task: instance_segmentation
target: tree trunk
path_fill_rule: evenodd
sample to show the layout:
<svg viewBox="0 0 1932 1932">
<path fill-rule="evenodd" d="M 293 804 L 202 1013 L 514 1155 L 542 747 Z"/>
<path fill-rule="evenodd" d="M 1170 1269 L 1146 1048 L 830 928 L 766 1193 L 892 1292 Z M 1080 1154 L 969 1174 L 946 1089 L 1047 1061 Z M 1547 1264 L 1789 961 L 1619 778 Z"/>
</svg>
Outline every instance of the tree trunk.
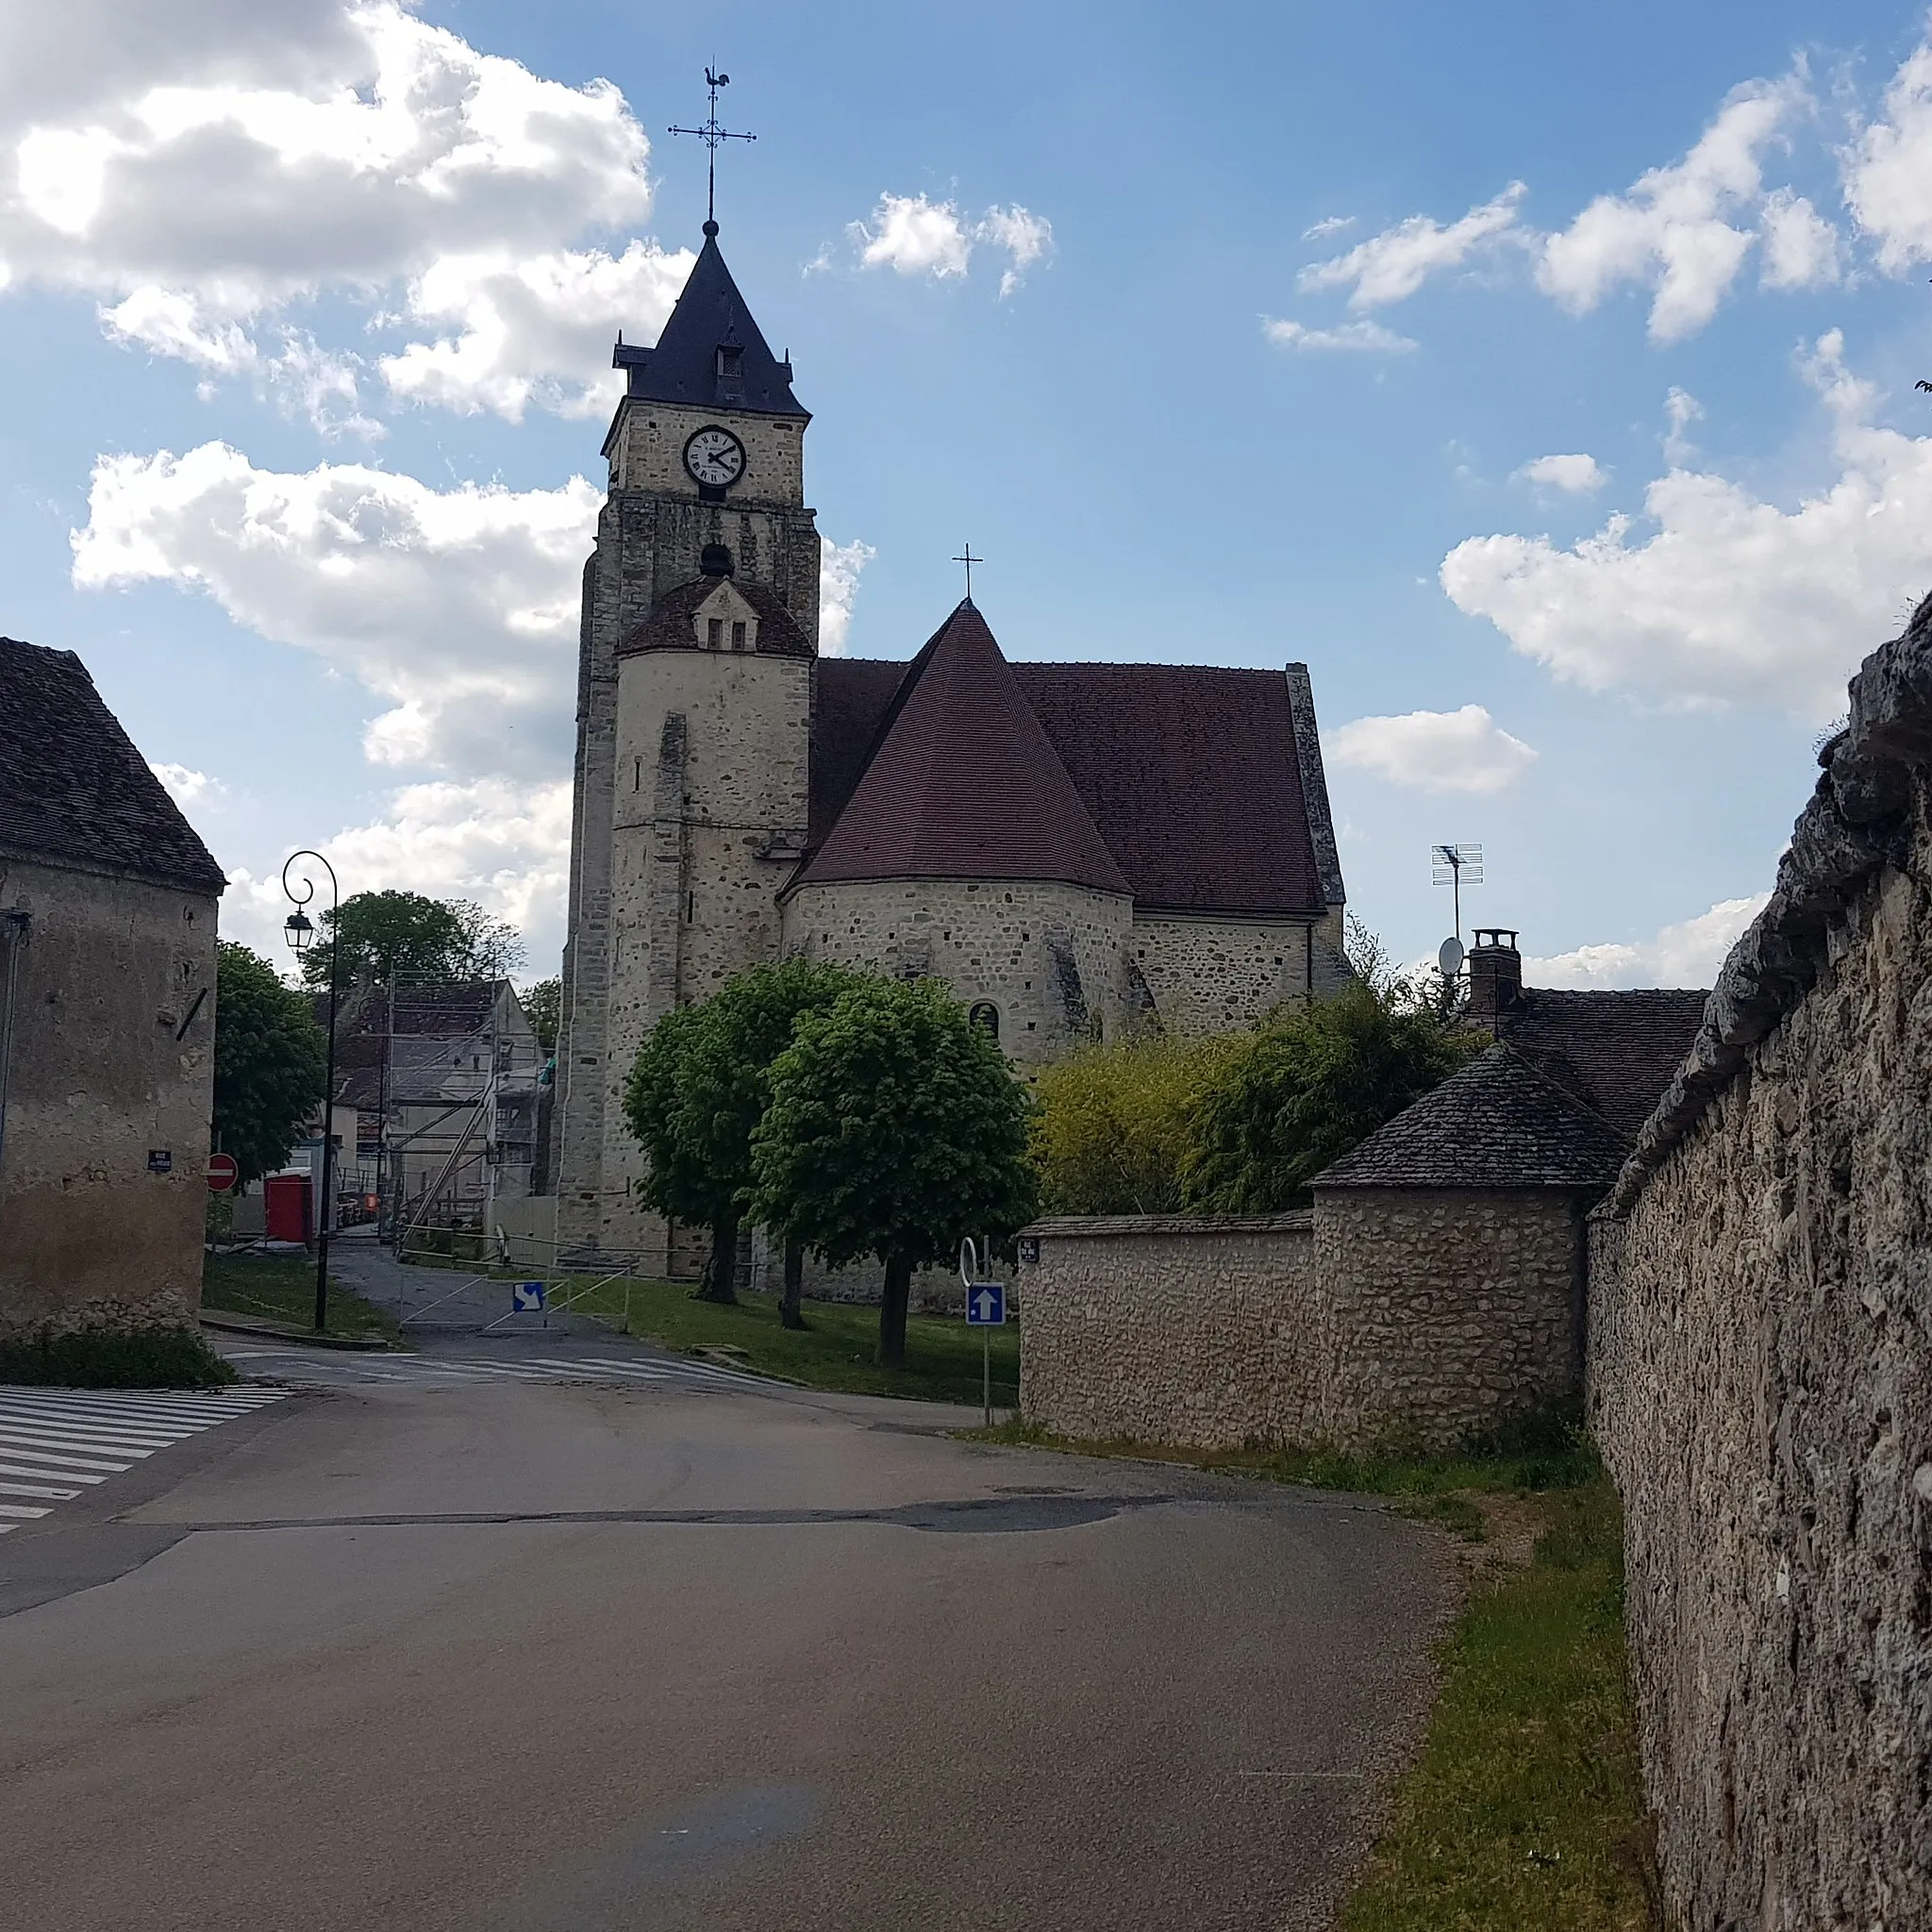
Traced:
<svg viewBox="0 0 1932 1932">
<path fill-rule="evenodd" d="M 887 1257 L 885 1268 L 885 1278 L 880 1315 L 880 1335 L 878 1355 L 881 1365 L 901 1370 L 905 1365 L 907 1318 L 912 1268 L 909 1259 L 902 1257 Z"/>
<path fill-rule="evenodd" d="M 713 1223 L 711 1254 L 695 1299 L 714 1304 L 736 1305 L 735 1282 L 739 1226 L 736 1217 Z"/>
<path fill-rule="evenodd" d="M 783 1288 L 780 1305 L 781 1327 L 793 1330 L 805 1330 L 808 1325 L 802 1313 L 802 1281 L 804 1259 L 804 1246 L 800 1241 L 787 1241 L 784 1250 Z"/>
</svg>

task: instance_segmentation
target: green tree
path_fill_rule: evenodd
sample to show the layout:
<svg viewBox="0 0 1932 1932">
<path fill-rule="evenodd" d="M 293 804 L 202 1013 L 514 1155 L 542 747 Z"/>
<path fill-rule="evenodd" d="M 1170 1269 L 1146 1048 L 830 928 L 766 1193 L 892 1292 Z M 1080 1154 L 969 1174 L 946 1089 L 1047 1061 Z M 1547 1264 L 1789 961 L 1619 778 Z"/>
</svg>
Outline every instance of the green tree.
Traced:
<svg viewBox="0 0 1932 1932">
<path fill-rule="evenodd" d="M 320 913 L 316 940 L 303 957 L 303 970 L 309 986 L 325 990 L 329 983 L 331 937 L 339 939 L 339 979 L 345 988 L 359 979 L 422 984 L 502 977 L 524 962 L 525 950 L 516 929 L 468 900 L 442 901 L 404 890 L 360 892 Z"/>
<path fill-rule="evenodd" d="M 222 942 L 218 954 L 212 1126 L 218 1148 L 235 1158 L 243 1182 L 278 1168 L 323 1100 L 326 1041 L 307 995 L 285 985 L 268 962 L 240 943 Z"/>
<path fill-rule="evenodd" d="M 523 1008 L 536 1034 L 540 1045 L 546 1053 L 555 1051 L 560 1026 L 561 982 L 558 976 L 536 982 L 521 995 Z"/>
<path fill-rule="evenodd" d="M 1449 1017 L 1432 1004 L 1417 1002 L 1405 982 L 1391 981 L 1382 991 L 1359 977 L 1331 1000 L 1278 1013 L 1244 1037 L 1203 1086 L 1193 1110 L 1191 1143 L 1181 1170 L 1185 1204 L 1191 1210 L 1245 1213 L 1275 1212 L 1307 1204 L 1311 1178 L 1448 1075 L 1488 1041 L 1457 1030 Z"/>
<path fill-rule="evenodd" d="M 790 1045 L 798 1014 L 828 1006 L 863 976 L 845 969 L 798 958 L 741 972 L 708 1001 L 667 1014 L 649 1034 L 627 1080 L 625 1108 L 633 1131 L 645 1147 L 651 1169 L 640 1191 L 658 1211 L 710 1228 L 713 1250 L 699 1291 L 702 1299 L 732 1302 L 737 1241 L 752 1181 L 751 1139 L 768 1105 L 770 1064 Z M 805 1325 L 798 1304 L 803 1249 L 788 1242 L 782 1318 L 788 1327 Z"/>
<path fill-rule="evenodd" d="M 1038 1181 L 1027 1154 L 1031 1103 L 991 1037 L 970 1023 L 965 1010 L 942 984 L 866 978 L 824 1008 L 798 1016 L 791 1043 L 771 1065 L 771 1103 L 753 1136 L 752 1213 L 767 1228 L 816 1249 L 832 1267 L 874 1254 L 886 1266 L 878 1357 L 887 1366 L 902 1367 L 911 1272 L 921 1265 L 951 1260 L 968 1234 L 1006 1240 L 1038 1210 Z"/>
<path fill-rule="evenodd" d="M 1084 1047 L 1064 1059 L 1042 1067 L 1036 1076 L 1033 1150 L 1047 1211 L 1079 1215 L 1175 1213 L 1183 1208 L 1182 1168 L 1190 1146 L 1193 1110 L 1204 1086 L 1240 1044 L 1239 1036 L 1162 1036 Z"/>
</svg>

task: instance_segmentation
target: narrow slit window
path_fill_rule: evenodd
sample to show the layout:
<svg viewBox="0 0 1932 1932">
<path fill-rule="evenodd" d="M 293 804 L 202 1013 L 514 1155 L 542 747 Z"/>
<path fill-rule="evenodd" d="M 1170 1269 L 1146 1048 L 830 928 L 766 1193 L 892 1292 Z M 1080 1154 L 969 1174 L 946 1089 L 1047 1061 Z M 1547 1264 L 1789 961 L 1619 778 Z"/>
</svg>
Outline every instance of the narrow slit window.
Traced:
<svg viewBox="0 0 1932 1932">
<path fill-rule="evenodd" d="M 733 621 L 731 626 L 731 641 L 733 652 L 741 652 L 745 649 L 747 625 L 744 621 Z"/>
<path fill-rule="evenodd" d="M 709 648 L 716 650 L 722 648 L 724 630 L 724 621 L 716 618 L 708 619 L 708 641 Z"/>
</svg>

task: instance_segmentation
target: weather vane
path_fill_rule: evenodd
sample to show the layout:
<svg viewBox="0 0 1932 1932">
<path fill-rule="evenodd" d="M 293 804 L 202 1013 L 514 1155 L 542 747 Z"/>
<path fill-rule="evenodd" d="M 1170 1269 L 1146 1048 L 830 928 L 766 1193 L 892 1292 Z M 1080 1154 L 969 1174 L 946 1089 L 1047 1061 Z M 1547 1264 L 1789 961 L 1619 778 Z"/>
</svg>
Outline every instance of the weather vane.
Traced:
<svg viewBox="0 0 1932 1932">
<path fill-rule="evenodd" d="M 703 141 L 708 148 L 708 216 L 704 232 L 708 236 L 715 236 L 718 227 L 715 219 L 715 154 L 720 143 L 730 140 L 756 141 L 756 134 L 731 131 L 721 126 L 716 113 L 719 89 L 728 85 L 730 76 L 707 66 L 706 75 L 708 87 L 708 113 L 707 122 L 701 126 L 693 128 L 674 125 L 667 130 L 674 136 L 693 136 Z"/>
<path fill-rule="evenodd" d="M 963 554 L 950 559 L 963 564 L 965 568 L 966 579 L 966 601 L 970 603 L 972 599 L 972 585 L 971 573 L 974 564 L 984 562 L 986 558 L 973 555 L 969 541 L 964 547 Z"/>
</svg>

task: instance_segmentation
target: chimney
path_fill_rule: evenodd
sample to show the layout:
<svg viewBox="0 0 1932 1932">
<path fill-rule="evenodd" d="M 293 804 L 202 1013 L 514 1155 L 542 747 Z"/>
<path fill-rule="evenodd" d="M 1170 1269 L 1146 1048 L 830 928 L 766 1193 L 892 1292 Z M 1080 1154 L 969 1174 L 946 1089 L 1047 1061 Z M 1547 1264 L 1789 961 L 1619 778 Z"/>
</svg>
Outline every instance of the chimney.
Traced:
<svg viewBox="0 0 1932 1932">
<path fill-rule="evenodd" d="M 1522 963 L 1516 930 L 1494 928 L 1477 928 L 1467 960 L 1471 1017 L 1491 1020 L 1514 1008 L 1522 997 Z"/>
</svg>

